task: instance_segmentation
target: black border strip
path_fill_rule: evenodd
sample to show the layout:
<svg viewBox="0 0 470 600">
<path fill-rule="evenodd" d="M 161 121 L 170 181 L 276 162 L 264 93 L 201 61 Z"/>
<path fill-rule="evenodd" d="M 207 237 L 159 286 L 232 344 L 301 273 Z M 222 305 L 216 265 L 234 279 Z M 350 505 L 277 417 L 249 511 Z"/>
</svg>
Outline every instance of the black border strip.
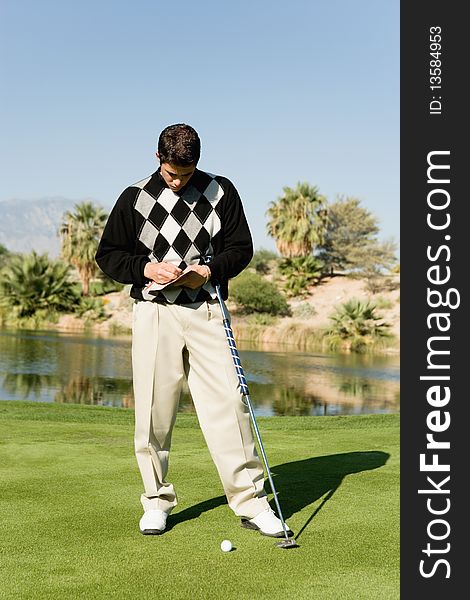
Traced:
<svg viewBox="0 0 470 600">
<path fill-rule="evenodd" d="M 400 51 L 401 71 L 400 107 L 401 121 L 401 501 L 401 598 L 457 598 L 465 594 L 465 532 L 468 528 L 466 516 L 467 450 L 463 443 L 470 433 L 467 416 L 469 399 L 464 373 L 470 370 L 469 350 L 464 346 L 470 330 L 465 311 L 468 285 L 465 265 L 470 258 L 466 242 L 470 237 L 466 218 L 468 194 L 464 189 L 467 156 L 465 136 L 469 133 L 465 92 L 468 69 L 465 58 L 468 35 L 462 3 L 429 0 L 424 2 L 401 2 L 401 33 Z M 435 459 L 441 465 L 449 465 L 450 471 L 425 471 L 420 465 L 420 454 L 425 454 L 424 463 L 429 464 Z M 441 35 L 439 63 L 433 63 L 430 35 Z M 436 290 L 453 305 L 460 301 L 459 307 L 430 306 L 430 301 L 439 305 L 439 297 L 436 293 L 429 300 L 428 289 Z M 450 448 L 429 449 L 427 434 L 433 434 L 433 440 L 450 443 Z M 449 170 L 436 168 L 428 173 L 429 161 L 449 166 Z M 441 68 L 440 80 L 431 80 L 430 68 Z M 430 349 L 449 350 L 449 354 L 429 354 Z M 448 376 L 449 380 L 419 379 L 423 377 Z M 443 280 L 449 275 L 447 283 L 431 283 L 430 279 Z M 429 317 L 431 313 L 446 313 L 441 318 Z M 441 202 L 443 209 L 429 206 Z M 432 228 L 448 223 L 443 229 Z M 451 397 L 444 403 L 447 391 Z M 428 390 L 435 385 L 434 395 Z M 441 426 L 443 431 L 432 431 Z"/>
</svg>

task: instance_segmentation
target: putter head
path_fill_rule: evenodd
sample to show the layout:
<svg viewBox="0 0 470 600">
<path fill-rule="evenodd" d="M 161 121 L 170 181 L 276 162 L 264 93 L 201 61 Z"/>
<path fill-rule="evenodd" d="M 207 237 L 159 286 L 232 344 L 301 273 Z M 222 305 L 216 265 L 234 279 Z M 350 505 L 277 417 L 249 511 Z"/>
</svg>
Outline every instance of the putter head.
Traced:
<svg viewBox="0 0 470 600">
<path fill-rule="evenodd" d="M 285 539 L 281 541 L 276 543 L 276 546 L 283 549 L 295 548 L 299 547 L 294 538 L 290 538 L 292 539 Z"/>
</svg>

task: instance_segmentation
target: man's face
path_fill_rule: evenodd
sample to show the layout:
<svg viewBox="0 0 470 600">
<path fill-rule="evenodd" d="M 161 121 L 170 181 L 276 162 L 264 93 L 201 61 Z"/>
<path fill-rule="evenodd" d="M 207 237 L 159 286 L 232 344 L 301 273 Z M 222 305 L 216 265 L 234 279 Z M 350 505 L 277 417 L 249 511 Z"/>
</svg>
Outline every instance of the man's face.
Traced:
<svg viewBox="0 0 470 600">
<path fill-rule="evenodd" d="M 171 190 L 176 192 L 183 188 L 187 184 L 194 173 L 197 165 L 185 166 L 179 166 L 168 163 L 160 163 L 160 169 L 161 175 Z"/>
</svg>

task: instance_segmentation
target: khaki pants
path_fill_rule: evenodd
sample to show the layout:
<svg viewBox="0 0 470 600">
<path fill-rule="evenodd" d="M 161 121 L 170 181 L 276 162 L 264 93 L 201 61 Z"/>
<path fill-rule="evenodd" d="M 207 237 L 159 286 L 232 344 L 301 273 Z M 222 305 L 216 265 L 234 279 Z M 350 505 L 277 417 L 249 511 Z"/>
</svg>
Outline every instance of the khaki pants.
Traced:
<svg viewBox="0 0 470 600">
<path fill-rule="evenodd" d="M 252 518 L 269 507 L 264 489 L 264 471 L 255 447 L 248 409 L 242 401 L 237 377 L 223 327 L 223 320 L 219 303 L 214 301 L 184 305 L 161 304 L 145 301 L 134 303 L 132 353 L 135 406 L 135 451 L 144 487 L 141 499 L 144 510 L 159 508 L 169 513 L 177 503 L 176 493 L 172 484 L 166 481 L 172 432 L 183 382 L 186 377 L 201 428 L 211 455 L 219 474 L 230 508 L 240 517 Z"/>
</svg>

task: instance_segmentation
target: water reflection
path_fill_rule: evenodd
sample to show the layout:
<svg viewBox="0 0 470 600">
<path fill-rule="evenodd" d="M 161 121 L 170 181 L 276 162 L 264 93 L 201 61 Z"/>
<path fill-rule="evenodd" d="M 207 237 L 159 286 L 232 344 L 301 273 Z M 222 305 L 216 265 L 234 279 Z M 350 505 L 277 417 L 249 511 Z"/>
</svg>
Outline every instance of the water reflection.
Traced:
<svg viewBox="0 0 470 600">
<path fill-rule="evenodd" d="M 3 389 L 11 396 L 18 397 L 22 399 L 41 399 L 41 394 L 43 389 L 55 384 L 55 378 L 54 376 L 31 373 L 6 373 L 3 382 Z"/>
<path fill-rule="evenodd" d="M 376 412 L 395 412 L 399 410 L 399 357 L 324 354 L 286 351 L 261 351 L 240 342 L 239 348 L 256 415 L 319 415 L 356 414 Z M 132 408 L 134 405 L 129 337 L 109 338 L 51 332 L 0 330 L 0 399 L 20 399 L 50 402 L 89 404 Z M 186 386 L 178 408 L 182 412 L 194 412 L 193 404 Z"/>
</svg>

